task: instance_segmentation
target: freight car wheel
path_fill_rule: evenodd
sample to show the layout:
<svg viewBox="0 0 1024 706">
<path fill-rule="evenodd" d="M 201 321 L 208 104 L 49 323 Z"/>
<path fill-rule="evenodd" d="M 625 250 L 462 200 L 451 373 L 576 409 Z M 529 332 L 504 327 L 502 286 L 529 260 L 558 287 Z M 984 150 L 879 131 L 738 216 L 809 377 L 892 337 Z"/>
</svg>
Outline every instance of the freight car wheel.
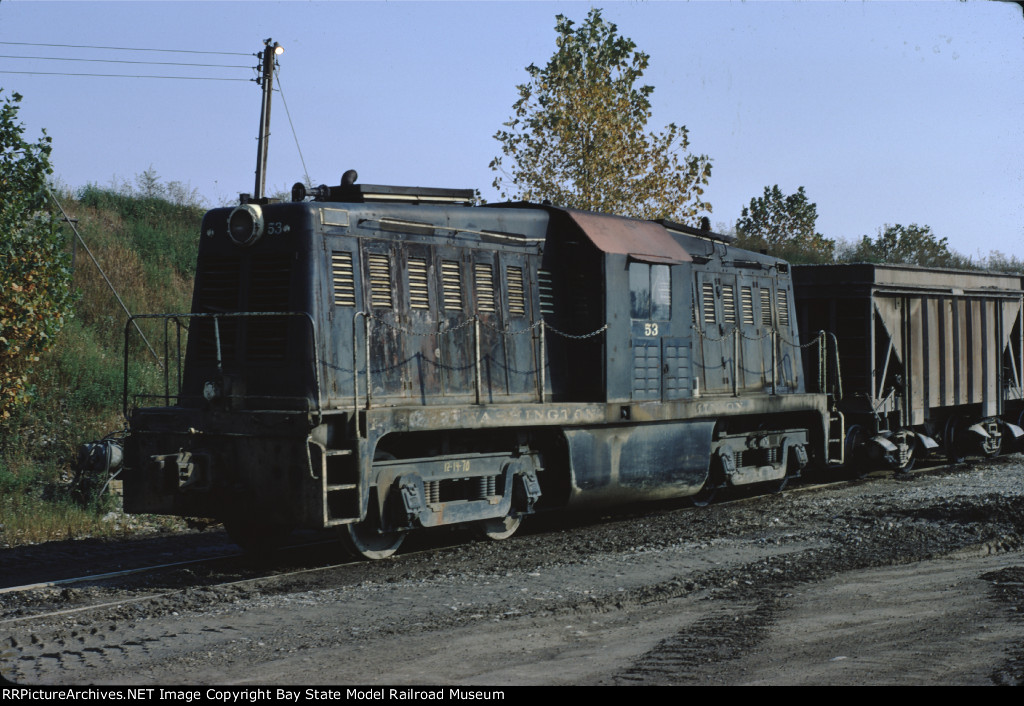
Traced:
<svg viewBox="0 0 1024 706">
<path fill-rule="evenodd" d="M 366 522 L 344 525 L 341 531 L 341 541 L 345 548 L 354 556 L 374 560 L 384 559 L 394 554 L 403 542 L 405 534 L 398 532 L 380 532 L 372 525 Z"/>
<path fill-rule="evenodd" d="M 866 464 L 866 460 L 863 448 L 868 437 L 866 431 L 861 425 L 853 424 L 848 427 L 844 443 L 844 467 L 848 469 L 856 469 L 857 473 L 862 474 L 867 472 Z M 857 469 L 861 466 L 865 468 Z"/>
<path fill-rule="evenodd" d="M 909 455 L 905 462 L 897 462 L 893 464 L 893 470 L 899 473 L 910 473 L 916 465 L 916 448 L 911 450 Z"/>
<path fill-rule="evenodd" d="M 913 470 L 919 452 L 916 440 L 910 440 L 906 442 L 909 447 L 905 457 L 900 452 L 886 457 L 890 468 L 898 473 L 908 473 Z"/>
<path fill-rule="evenodd" d="M 522 518 L 507 516 L 503 518 L 493 518 L 481 521 L 477 526 L 483 535 L 489 539 L 497 541 L 508 539 L 517 531 L 521 523 Z"/>
<path fill-rule="evenodd" d="M 947 421 L 943 435 L 944 449 L 950 463 L 958 464 L 964 462 L 966 456 L 961 447 L 960 440 L 962 423 L 964 420 L 955 416 L 951 416 Z"/>
<path fill-rule="evenodd" d="M 889 441 L 898 447 L 893 451 L 885 453 L 883 458 L 886 466 L 897 473 L 909 473 L 914 467 L 918 458 L 923 452 L 914 433 L 904 430 L 889 437 Z"/>
<path fill-rule="evenodd" d="M 983 440 L 980 445 L 981 450 L 985 458 L 994 458 L 1000 455 L 1002 448 L 1002 436 L 997 437 L 990 437 Z"/>
</svg>

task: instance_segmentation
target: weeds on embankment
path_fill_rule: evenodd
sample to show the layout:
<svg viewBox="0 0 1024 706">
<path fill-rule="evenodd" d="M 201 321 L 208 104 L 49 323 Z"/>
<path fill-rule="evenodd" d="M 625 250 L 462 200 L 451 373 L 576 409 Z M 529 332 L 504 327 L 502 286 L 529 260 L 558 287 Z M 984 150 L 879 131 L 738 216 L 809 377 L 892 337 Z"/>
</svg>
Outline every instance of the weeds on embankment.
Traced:
<svg viewBox="0 0 1024 706">
<path fill-rule="evenodd" d="M 64 226 L 68 249 L 74 253 L 74 287 L 77 293 L 73 318 L 62 329 L 53 348 L 40 356 L 30 388 L 30 400 L 0 427 L 0 547 L 85 536 L 114 536 L 129 531 L 134 523 L 118 513 L 118 499 L 109 493 L 105 478 L 76 473 L 75 464 L 78 446 L 122 429 L 123 350 L 126 315 L 104 279 L 68 225 Z M 135 187 L 124 183 L 105 188 L 90 184 L 71 194 L 67 189 L 55 189 L 64 208 L 122 300 L 132 314 L 189 311 L 200 223 L 204 210 L 195 193 L 177 183 L 162 184 L 151 169 L 136 178 Z M 129 388 L 157 389 L 163 375 L 152 353 L 143 345 L 133 344 L 129 358 Z M 154 340 L 162 334 L 151 322 L 145 334 Z"/>
</svg>

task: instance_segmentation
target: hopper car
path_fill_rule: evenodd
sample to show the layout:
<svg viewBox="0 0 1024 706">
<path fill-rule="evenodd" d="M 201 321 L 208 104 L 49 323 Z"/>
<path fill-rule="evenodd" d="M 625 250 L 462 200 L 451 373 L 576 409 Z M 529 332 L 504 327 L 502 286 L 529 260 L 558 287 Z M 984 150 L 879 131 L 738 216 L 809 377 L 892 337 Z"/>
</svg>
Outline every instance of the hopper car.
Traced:
<svg viewBox="0 0 1024 706">
<path fill-rule="evenodd" d="M 910 470 L 918 458 L 933 453 L 957 460 L 971 453 L 990 457 L 1018 447 L 1024 432 L 1022 393 L 1022 295 L 1019 275 L 883 264 L 847 264 L 794 267 L 795 294 L 802 330 L 824 330 L 837 337 L 843 392 L 837 406 L 846 420 L 846 452 L 854 462 L 880 464 L 899 470 Z"/>
</svg>

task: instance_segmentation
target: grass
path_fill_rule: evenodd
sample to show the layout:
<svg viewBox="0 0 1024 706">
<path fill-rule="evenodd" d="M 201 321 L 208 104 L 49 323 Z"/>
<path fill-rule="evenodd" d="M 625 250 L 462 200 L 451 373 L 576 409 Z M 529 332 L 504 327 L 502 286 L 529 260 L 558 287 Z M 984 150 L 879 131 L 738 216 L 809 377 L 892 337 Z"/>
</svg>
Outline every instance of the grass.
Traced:
<svg viewBox="0 0 1024 706">
<path fill-rule="evenodd" d="M 150 532 L 174 529 L 184 526 L 184 522 L 175 518 L 125 515 L 118 510 L 116 498 L 112 495 L 86 502 L 74 497 L 47 499 L 34 494 L 22 495 L 4 495 L 0 499 L 0 548 L 55 541 L 89 538 L 119 538 L 136 536 L 141 532 Z"/>
<path fill-rule="evenodd" d="M 35 367 L 31 401 L 0 428 L 0 547 L 79 537 L 116 537 L 132 531 L 138 520 L 111 513 L 118 505 L 112 496 L 95 497 L 104 478 L 87 478 L 90 491 L 82 493 L 73 468 L 78 446 L 122 429 L 123 344 L 126 314 L 82 246 L 76 243 L 74 285 L 79 295 L 74 315 Z M 147 196 L 125 187 L 104 189 L 91 185 L 80 190 L 76 199 L 65 192 L 63 205 L 114 288 L 133 314 L 189 310 L 202 209 L 197 203 L 172 202 L 159 194 L 183 194 L 149 182 Z M 133 338 L 129 367 L 130 390 L 155 390 L 162 385 L 162 372 L 136 334 Z M 156 342 L 158 330 L 152 321 L 144 324 L 146 335 Z M 161 521 L 142 520 L 148 526 L 160 526 Z M 69 249 L 75 236 L 68 232 Z"/>
<path fill-rule="evenodd" d="M 7 547 L 49 541 L 94 536 L 113 536 L 113 523 L 104 521 L 93 507 L 83 506 L 71 499 L 52 501 L 32 496 L 5 496 L 0 503 L 0 526 L 3 530 L 3 545 Z"/>
</svg>

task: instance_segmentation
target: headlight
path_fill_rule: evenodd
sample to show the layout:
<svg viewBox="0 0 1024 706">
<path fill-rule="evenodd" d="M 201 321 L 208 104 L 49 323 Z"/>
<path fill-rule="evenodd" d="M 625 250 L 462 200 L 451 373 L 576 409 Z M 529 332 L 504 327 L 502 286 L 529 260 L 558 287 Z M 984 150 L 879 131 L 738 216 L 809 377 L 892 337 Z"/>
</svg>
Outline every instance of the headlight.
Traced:
<svg viewBox="0 0 1024 706">
<path fill-rule="evenodd" d="M 244 204 L 235 208 L 229 216 L 228 228 L 229 236 L 236 245 L 243 246 L 251 246 L 260 238 L 264 230 L 264 222 L 260 206 L 253 204 Z"/>
</svg>

